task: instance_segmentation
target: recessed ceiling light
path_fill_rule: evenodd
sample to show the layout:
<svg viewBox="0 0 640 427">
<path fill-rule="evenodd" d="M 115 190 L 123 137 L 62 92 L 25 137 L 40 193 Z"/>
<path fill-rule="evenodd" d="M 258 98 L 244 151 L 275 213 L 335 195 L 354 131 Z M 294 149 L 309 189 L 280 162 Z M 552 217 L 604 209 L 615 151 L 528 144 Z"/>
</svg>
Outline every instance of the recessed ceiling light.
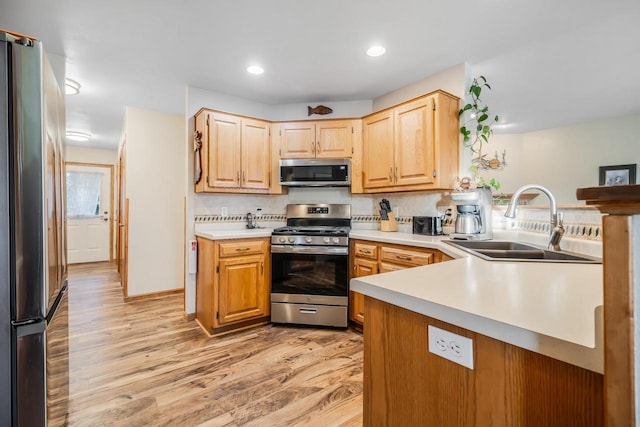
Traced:
<svg viewBox="0 0 640 427">
<path fill-rule="evenodd" d="M 77 131 L 67 131 L 66 134 L 66 138 L 73 141 L 82 142 L 86 142 L 90 140 L 91 140 L 92 135 L 91 134 L 87 132 Z"/>
<path fill-rule="evenodd" d="M 386 50 L 383 46 L 377 45 L 378 46 L 373 46 L 369 48 L 366 52 L 368 56 L 375 57 L 383 55 L 386 51 Z"/>
<path fill-rule="evenodd" d="M 69 78 L 65 78 L 65 94 L 68 95 L 75 95 L 79 93 L 81 85 L 76 81 Z"/>
<path fill-rule="evenodd" d="M 248 72 L 255 75 L 263 74 L 264 73 L 264 69 L 260 66 L 256 65 L 252 65 L 252 66 L 247 67 L 247 72 Z"/>
</svg>

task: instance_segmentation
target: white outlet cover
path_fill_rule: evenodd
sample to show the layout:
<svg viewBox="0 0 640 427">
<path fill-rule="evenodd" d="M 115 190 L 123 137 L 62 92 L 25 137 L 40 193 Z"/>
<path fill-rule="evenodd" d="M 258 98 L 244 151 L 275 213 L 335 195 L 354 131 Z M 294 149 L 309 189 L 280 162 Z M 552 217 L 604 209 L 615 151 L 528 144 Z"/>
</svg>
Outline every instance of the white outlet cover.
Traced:
<svg viewBox="0 0 640 427">
<path fill-rule="evenodd" d="M 468 338 L 436 327 L 428 324 L 428 348 L 430 352 L 444 358 L 473 370 L 473 340 Z"/>
</svg>

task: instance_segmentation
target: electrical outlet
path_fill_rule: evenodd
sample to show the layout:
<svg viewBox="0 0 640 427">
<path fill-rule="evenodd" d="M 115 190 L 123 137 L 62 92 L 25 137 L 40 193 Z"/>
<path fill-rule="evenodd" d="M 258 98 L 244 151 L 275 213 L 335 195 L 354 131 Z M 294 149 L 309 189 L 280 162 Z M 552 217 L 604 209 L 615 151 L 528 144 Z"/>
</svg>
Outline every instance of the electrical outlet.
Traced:
<svg viewBox="0 0 640 427">
<path fill-rule="evenodd" d="M 221 207 L 221 215 L 223 218 L 228 216 L 228 208 L 226 207 Z"/>
<path fill-rule="evenodd" d="M 256 209 L 256 217 L 260 217 L 262 214 L 262 208 L 258 207 Z"/>
<path fill-rule="evenodd" d="M 459 364 L 473 370 L 473 340 L 444 330 L 428 324 L 428 342 L 429 352 Z"/>
</svg>

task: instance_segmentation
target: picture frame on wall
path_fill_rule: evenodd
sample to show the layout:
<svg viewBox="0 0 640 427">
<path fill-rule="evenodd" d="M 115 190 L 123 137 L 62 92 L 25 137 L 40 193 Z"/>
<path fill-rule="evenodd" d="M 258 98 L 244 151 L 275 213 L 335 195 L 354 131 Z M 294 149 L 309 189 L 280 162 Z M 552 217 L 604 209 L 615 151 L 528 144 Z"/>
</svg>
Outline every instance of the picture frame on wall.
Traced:
<svg viewBox="0 0 640 427">
<path fill-rule="evenodd" d="M 599 166 L 599 185 L 604 186 L 608 186 L 625 185 L 636 184 L 636 164 L 629 164 L 625 165 Z"/>
</svg>

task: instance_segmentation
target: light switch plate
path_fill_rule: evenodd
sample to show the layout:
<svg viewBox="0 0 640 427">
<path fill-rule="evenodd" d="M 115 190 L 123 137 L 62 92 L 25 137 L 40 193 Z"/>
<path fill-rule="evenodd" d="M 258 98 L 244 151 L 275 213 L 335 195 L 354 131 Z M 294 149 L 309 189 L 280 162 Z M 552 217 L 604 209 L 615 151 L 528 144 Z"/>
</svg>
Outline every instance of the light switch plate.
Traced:
<svg viewBox="0 0 640 427">
<path fill-rule="evenodd" d="M 430 352 L 473 370 L 473 340 L 444 330 L 428 324 L 428 342 L 429 352 Z"/>
</svg>

